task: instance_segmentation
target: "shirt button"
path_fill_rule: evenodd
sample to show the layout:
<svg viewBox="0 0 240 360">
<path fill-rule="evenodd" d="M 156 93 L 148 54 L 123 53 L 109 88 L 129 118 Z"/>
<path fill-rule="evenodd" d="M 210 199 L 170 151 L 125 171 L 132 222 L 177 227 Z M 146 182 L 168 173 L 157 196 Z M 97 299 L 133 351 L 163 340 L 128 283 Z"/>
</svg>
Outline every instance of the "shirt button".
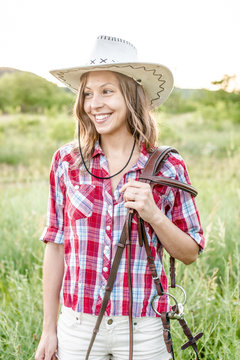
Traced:
<svg viewBox="0 0 240 360">
<path fill-rule="evenodd" d="M 110 318 L 107 322 L 108 325 L 111 325 L 113 322 L 112 318 L 111 320 Z"/>
<path fill-rule="evenodd" d="M 109 224 L 106 228 L 108 231 L 112 228 L 110 226 Z"/>
<path fill-rule="evenodd" d="M 106 268 L 105 266 L 103 269 L 104 272 L 107 272 L 108 270 L 107 266 Z"/>
<path fill-rule="evenodd" d="M 75 185 L 74 187 L 75 189 L 79 189 L 79 185 Z"/>
</svg>

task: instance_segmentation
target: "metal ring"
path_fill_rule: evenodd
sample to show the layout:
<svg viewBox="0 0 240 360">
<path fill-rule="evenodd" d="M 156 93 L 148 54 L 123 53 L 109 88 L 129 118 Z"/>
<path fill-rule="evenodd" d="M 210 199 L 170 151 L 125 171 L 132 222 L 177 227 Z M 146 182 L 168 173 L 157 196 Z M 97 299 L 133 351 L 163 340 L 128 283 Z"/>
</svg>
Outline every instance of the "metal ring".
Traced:
<svg viewBox="0 0 240 360">
<path fill-rule="evenodd" d="M 160 297 L 163 295 L 165 295 L 169 296 L 174 300 L 176 305 L 176 309 L 178 309 L 178 303 L 175 297 L 169 293 L 165 292 L 164 291 L 162 295 L 160 295 L 156 294 L 153 298 L 151 302 L 151 305 L 154 312 L 160 316 L 161 316 L 161 313 L 160 313 L 155 309 L 153 304 L 155 299 L 155 298 Z M 176 312 L 177 311 L 173 312 L 176 313 Z"/>
<path fill-rule="evenodd" d="M 186 302 L 187 298 L 186 292 L 185 292 L 184 288 L 179 285 L 176 284 L 175 287 L 179 288 L 183 293 L 184 296 L 184 300 L 182 304 L 184 306 Z M 173 288 L 172 286 L 171 288 Z"/>
</svg>

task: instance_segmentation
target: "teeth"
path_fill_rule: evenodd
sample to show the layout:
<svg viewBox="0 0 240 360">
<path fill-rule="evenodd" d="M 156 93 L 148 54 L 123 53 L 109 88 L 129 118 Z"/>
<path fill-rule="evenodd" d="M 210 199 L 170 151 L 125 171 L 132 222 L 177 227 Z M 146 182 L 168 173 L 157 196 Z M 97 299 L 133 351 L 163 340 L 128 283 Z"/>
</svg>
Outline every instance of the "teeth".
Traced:
<svg viewBox="0 0 240 360">
<path fill-rule="evenodd" d="M 106 114 L 108 115 L 96 115 L 96 120 L 102 120 L 110 116 L 110 114 Z"/>
</svg>

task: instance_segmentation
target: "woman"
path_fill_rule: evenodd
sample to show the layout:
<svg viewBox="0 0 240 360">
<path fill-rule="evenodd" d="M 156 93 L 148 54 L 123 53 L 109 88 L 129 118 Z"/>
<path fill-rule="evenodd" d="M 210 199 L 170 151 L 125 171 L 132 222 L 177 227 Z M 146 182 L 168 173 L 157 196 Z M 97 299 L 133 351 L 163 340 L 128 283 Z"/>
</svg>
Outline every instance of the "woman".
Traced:
<svg viewBox="0 0 240 360">
<path fill-rule="evenodd" d="M 192 196 L 172 188 L 158 187 L 152 192 L 149 185 L 138 180 L 152 149 L 156 145 L 157 135 L 155 124 L 148 110 L 160 105 L 170 95 L 173 85 L 171 72 L 165 67 L 157 64 L 140 63 L 136 61 L 136 50 L 133 45 L 123 39 L 99 36 L 88 66 L 51 72 L 75 92 L 79 88 L 75 108 L 80 133 L 79 144 L 71 143 L 60 148 L 54 155 L 50 175 L 50 190 L 48 223 L 41 238 L 46 244 L 43 271 L 44 318 L 42 335 L 36 354 L 35 360 L 46 359 L 76 360 L 85 359 L 95 322 L 100 310 L 112 263 L 128 209 L 134 209 L 144 221 L 147 235 L 164 291 L 167 291 L 167 279 L 162 265 L 161 248 L 165 248 L 168 253 L 186 264 L 194 262 L 204 245 L 204 239 L 195 203 Z M 131 238 L 133 299 L 134 335 L 134 359 L 139 360 L 171 359 L 163 341 L 161 320 L 152 309 L 151 301 L 156 291 L 147 262 L 146 250 L 138 245 L 137 224 L 133 217 Z M 105 315 L 91 352 L 90 359 L 129 359 L 128 324 L 128 308 L 129 302 L 125 253 L 124 252 Z M 179 155 L 171 153 L 159 174 L 189 183 L 189 177 L 183 160 Z M 157 303 L 158 312 L 167 311 L 169 307 L 168 300 L 163 295 Z M 57 321 L 60 297 L 61 313 Z"/>
</svg>

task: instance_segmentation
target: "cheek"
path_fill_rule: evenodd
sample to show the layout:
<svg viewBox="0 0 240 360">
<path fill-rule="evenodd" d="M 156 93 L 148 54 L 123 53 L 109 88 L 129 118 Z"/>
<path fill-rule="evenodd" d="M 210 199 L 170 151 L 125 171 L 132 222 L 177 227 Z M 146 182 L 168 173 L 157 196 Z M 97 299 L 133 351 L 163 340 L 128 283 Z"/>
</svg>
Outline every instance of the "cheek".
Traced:
<svg viewBox="0 0 240 360">
<path fill-rule="evenodd" d="M 120 106 L 122 110 L 122 112 L 127 118 L 128 109 L 126 104 L 123 98 L 120 104 L 122 106 Z"/>
<path fill-rule="evenodd" d="M 85 113 L 89 113 L 90 109 L 90 107 L 89 102 L 85 101 L 84 100 L 83 106 L 83 110 L 84 108 Z"/>
</svg>

